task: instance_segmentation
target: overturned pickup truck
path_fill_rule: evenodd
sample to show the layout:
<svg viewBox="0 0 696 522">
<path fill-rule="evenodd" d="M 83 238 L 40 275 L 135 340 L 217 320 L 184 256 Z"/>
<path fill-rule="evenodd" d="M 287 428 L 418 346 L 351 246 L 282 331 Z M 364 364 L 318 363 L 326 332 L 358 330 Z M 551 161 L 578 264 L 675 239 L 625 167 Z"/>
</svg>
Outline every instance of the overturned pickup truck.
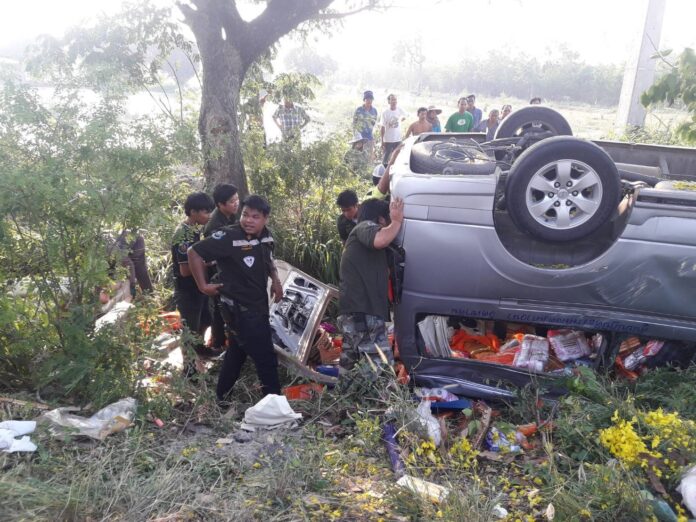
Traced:
<svg viewBox="0 0 696 522">
<path fill-rule="evenodd" d="M 424 134 L 406 141 L 391 171 L 391 193 L 405 201 L 405 221 L 397 241 L 403 256 L 393 282 L 398 289 L 395 310 L 395 333 L 401 357 L 418 385 L 431 387 L 446 385 L 452 393 L 489 398 L 512 396 L 514 389 L 534 379 L 546 380 L 553 389 L 555 375 L 571 364 L 624 364 L 626 353 L 639 348 L 655 356 L 656 346 L 651 340 L 686 364 L 696 345 L 696 149 L 600 141 L 592 142 L 572 137 L 570 127 L 560 114 L 545 107 L 528 107 L 514 113 L 502 122 L 493 141 L 484 142 L 482 134 Z M 514 364 L 514 359 L 527 335 L 527 350 L 536 351 L 538 366 Z M 575 338 L 575 356 L 559 362 L 552 338 L 559 344 Z M 500 348 L 516 336 L 520 345 L 506 357 Z M 459 335 L 461 344 L 454 350 L 452 335 Z"/>
</svg>

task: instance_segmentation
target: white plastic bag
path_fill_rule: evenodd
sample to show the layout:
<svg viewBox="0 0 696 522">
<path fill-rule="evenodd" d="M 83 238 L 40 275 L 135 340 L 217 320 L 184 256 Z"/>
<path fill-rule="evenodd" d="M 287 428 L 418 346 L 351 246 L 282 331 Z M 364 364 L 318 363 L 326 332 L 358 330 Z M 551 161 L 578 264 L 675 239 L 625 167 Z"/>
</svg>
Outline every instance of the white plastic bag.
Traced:
<svg viewBox="0 0 696 522">
<path fill-rule="evenodd" d="M 442 486 L 408 475 L 404 475 L 397 480 L 396 484 L 435 503 L 439 503 L 445 500 L 449 494 L 450 490 Z"/>
<path fill-rule="evenodd" d="M 62 432 L 61 428 L 72 428 L 78 435 L 82 435 L 99 440 L 104 440 L 108 435 L 122 431 L 131 426 L 135 416 L 137 404 L 135 398 L 124 398 L 103 408 L 88 418 L 68 413 L 66 408 L 58 408 L 45 413 L 39 418 L 51 423 L 53 432 Z"/>
<path fill-rule="evenodd" d="M 439 421 L 432 415 L 431 408 L 431 401 L 427 400 L 422 400 L 417 409 L 418 420 L 427 430 L 429 438 L 432 440 L 436 447 L 440 446 L 442 439 L 441 429 Z"/>
<path fill-rule="evenodd" d="M 519 352 L 515 356 L 513 363 L 515 367 L 525 368 L 535 372 L 542 372 L 549 358 L 549 343 L 546 338 L 532 335 L 524 335 Z"/>
<path fill-rule="evenodd" d="M 688 508 L 691 513 L 692 517 L 696 517 L 696 466 L 693 466 L 685 473 L 681 479 L 679 486 L 677 486 L 676 491 L 682 495 L 682 503 Z"/>
<path fill-rule="evenodd" d="M 36 421 L 21 421 L 12 420 L 0 422 L 0 450 L 7 453 L 21 452 L 33 452 L 38 448 L 27 435 L 33 432 L 36 427 Z M 21 436 L 21 440 L 16 438 Z"/>
<path fill-rule="evenodd" d="M 573 360 L 590 355 L 591 351 L 590 347 L 584 333 L 579 331 L 571 330 L 548 330 L 548 339 L 557 357 L 563 362 Z"/>
<path fill-rule="evenodd" d="M 284 395 L 268 394 L 255 405 L 247 409 L 245 413 L 241 428 L 247 431 L 254 431 L 257 429 L 272 429 L 280 427 L 288 427 L 296 425 L 296 420 L 301 419 L 303 414 L 294 412 Z"/>
</svg>

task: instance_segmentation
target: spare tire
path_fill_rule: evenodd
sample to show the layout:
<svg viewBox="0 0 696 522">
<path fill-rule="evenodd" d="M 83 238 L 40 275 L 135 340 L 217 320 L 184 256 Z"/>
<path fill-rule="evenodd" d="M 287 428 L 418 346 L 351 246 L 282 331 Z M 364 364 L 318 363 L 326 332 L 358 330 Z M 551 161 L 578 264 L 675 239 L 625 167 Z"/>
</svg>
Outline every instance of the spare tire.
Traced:
<svg viewBox="0 0 696 522">
<path fill-rule="evenodd" d="M 572 130 L 568 122 L 561 114 L 554 110 L 547 107 L 537 106 L 528 106 L 513 112 L 502 121 L 496 131 L 495 139 L 515 137 L 519 137 L 530 134 L 541 134 L 549 132 L 555 136 L 572 136 Z"/>
<path fill-rule="evenodd" d="M 615 163 L 605 151 L 591 142 L 571 137 L 562 136 L 549 138 L 534 145 L 521 154 L 509 172 L 505 190 L 508 212 L 514 223 L 522 230 L 539 239 L 558 242 L 577 240 L 589 235 L 610 218 L 617 208 L 621 194 L 620 178 Z"/>
<path fill-rule="evenodd" d="M 450 141 L 426 141 L 413 144 L 411 151 L 410 167 L 412 172 L 424 174 L 460 175 L 489 175 L 495 173 L 496 163 L 476 147 Z"/>
</svg>

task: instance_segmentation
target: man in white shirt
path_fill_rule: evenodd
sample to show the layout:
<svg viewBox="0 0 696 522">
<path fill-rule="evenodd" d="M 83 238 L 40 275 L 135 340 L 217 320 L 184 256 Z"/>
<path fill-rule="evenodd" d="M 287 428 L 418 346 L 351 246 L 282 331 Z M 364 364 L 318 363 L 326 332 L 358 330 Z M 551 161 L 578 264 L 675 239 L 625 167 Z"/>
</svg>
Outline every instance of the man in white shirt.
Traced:
<svg viewBox="0 0 696 522">
<path fill-rule="evenodd" d="M 406 114 L 402 109 L 397 107 L 397 96 L 391 93 L 388 97 L 389 108 L 382 112 L 379 121 L 381 141 L 383 152 L 383 164 L 386 166 L 393 151 L 398 146 L 401 141 L 401 122 L 405 120 Z"/>
</svg>

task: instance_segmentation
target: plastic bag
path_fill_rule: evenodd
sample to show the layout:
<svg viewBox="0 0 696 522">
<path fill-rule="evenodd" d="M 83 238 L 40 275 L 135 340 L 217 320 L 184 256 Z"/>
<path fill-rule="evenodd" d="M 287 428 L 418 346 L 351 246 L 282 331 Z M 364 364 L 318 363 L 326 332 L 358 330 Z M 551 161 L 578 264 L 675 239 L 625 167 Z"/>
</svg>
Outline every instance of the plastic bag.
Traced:
<svg viewBox="0 0 696 522">
<path fill-rule="evenodd" d="M 652 340 L 647 342 L 644 347 L 640 347 L 625 357 L 623 364 L 626 369 L 631 370 L 635 370 L 650 357 L 652 357 L 658 353 L 664 345 L 664 341 Z"/>
<path fill-rule="evenodd" d="M 517 367 L 528 369 L 535 372 L 542 372 L 549 358 L 549 341 L 545 338 L 532 335 L 525 335 L 522 339 L 520 350 L 516 355 L 514 359 L 513 365 Z"/>
<path fill-rule="evenodd" d="M 59 428 L 72 428 L 77 430 L 77 434 L 103 441 L 108 435 L 122 431 L 131 426 L 135 415 L 137 404 L 135 398 L 124 398 L 100 410 L 88 418 L 68 413 L 65 408 L 58 408 L 45 413 L 39 419 L 46 420 L 52 424 L 52 431 L 57 432 L 66 431 Z"/>
<path fill-rule="evenodd" d="M 417 412 L 418 418 L 421 423 L 427 430 L 429 438 L 432 440 L 436 447 L 440 446 L 442 439 L 441 429 L 439 421 L 431 414 L 431 401 L 427 400 L 422 400 L 418 407 Z"/>
<path fill-rule="evenodd" d="M 400 478 L 396 482 L 399 486 L 409 490 L 435 503 L 439 503 L 445 500 L 450 492 L 448 488 L 414 477 L 407 475 L 405 475 Z"/>
<path fill-rule="evenodd" d="M 506 436 L 495 427 L 491 427 L 487 433 L 485 439 L 486 447 L 491 451 L 505 453 L 516 453 L 521 451 L 520 445 L 511 443 Z"/>
<path fill-rule="evenodd" d="M 36 427 L 36 421 L 25 421 L 9 420 L 0 422 L 0 450 L 7 453 L 22 452 L 34 452 L 37 448 L 28 435 L 34 431 Z"/>
<path fill-rule="evenodd" d="M 246 410 L 241 428 L 247 431 L 254 431 L 257 429 L 272 429 L 280 427 L 288 427 L 296 425 L 296 420 L 302 418 L 302 414 L 295 412 L 290 406 L 286 397 L 281 395 L 269 394 L 264 397 L 256 404 Z"/>
<path fill-rule="evenodd" d="M 571 330 L 548 330 L 548 340 L 555 354 L 560 360 L 564 362 L 591 355 L 591 350 L 584 333 L 579 331 Z"/>
<path fill-rule="evenodd" d="M 691 513 L 692 517 L 696 517 L 696 466 L 693 466 L 683 475 L 679 484 L 676 489 L 682 496 L 683 500 L 682 501 L 684 505 L 688 508 Z"/>
</svg>

